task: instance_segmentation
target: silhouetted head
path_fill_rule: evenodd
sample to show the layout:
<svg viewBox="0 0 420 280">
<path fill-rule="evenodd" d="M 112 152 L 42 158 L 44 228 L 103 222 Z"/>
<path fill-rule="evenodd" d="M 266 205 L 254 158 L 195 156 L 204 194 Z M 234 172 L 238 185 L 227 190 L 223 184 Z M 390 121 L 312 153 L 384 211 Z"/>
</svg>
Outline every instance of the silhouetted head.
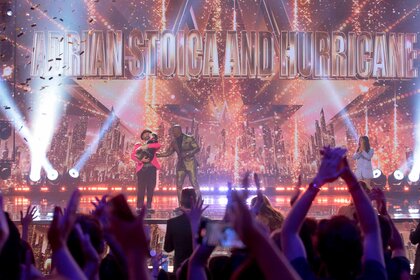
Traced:
<svg viewBox="0 0 420 280">
<path fill-rule="evenodd" d="M 186 207 L 184 208 L 190 209 L 195 202 L 197 198 L 195 190 L 193 188 L 189 187 L 190 188 L 184 188 L 181 193 L 181 206 Z"/>
<path fill-rule="evenodd" d="M 354 279 L 361 269 L 361 259 L 363 254 L 362 239 L 359 228 L 348 218 L 344 216 L 334 216 L 331 219 L 319 224 L 318 231 L 318 250 L 320 257 L 326 268 L 329 277 L 336 279 Z"/>
<path fill-rule="evenodd" d="M 104 252 L 105 246 L 103 231 L 99 221 L 94 217 L 90 215 L 79 214 L 76 220 L 76 224 L 80 224 L 80 226 L 84 234 L 89 234 L 90 240 L 93 246 L 99 255 L 100 255 Z M 80 267 L 84 267 L 85 263 L 84 254 L 83 255 L 82 244 L 79 239 L 75 228 L 73 228 L 69 236 L 67 243 L 70 252 Z"/>
<path fill-rule="evenodd" d="M 172 135 L 176 138 L 182 135 L 182 129 L 180 125 L 174 125 L 171 129 Z"/>
</svg>

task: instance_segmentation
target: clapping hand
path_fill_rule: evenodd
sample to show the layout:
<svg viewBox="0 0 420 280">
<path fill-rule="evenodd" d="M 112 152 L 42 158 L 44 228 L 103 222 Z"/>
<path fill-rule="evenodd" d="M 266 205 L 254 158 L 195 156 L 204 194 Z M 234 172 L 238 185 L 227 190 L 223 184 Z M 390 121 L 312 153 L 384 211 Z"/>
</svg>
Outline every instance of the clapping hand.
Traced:
<svg viewBox="0 0 420 280">
<path fill-rule="evenodd" d="M 331 149 L 330 147 L 326 147 L 320 151 L 322 158 L 321 164 L 318 171 L 313 183 L 320 187 L 325 184 L 335 181 L 340 176 L 343 171 L 342 167 L 343 165 L 343 159 L 346 153 L 346 150 L 342 148 L 337 148 Z"/>
</svg>

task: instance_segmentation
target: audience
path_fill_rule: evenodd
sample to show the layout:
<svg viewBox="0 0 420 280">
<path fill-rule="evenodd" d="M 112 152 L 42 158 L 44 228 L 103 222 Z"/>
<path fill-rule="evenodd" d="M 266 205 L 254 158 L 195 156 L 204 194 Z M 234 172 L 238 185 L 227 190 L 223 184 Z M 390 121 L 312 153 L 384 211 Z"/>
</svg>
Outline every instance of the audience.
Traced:
<svg viewBox="0 0 420 280">
<path fill-rule="evenodd" d="M 80 196 L 79 190 L 73 193 L 64 211 L 55 206 L 53 218 L 48 231 L 48 239 L 52 254 L 52 272 L 46 277 L 36 270 L 34 256 L 28 241 L 28 229 L 35 216 L 35 208 L 29 206 L 24 217 L 21 211 L 22 234 L 4 211 L 3 200 L 0 195 L 0 279 L 139 279 L 180 279 L 197 280 L 214 279 L 218 280 L 231 279 L 390 279 L 401 280 L 410 278 L 410 265 L 407 259 L 403 240 L 387 211 L 385 195 L 380 189 L 374 188 L 368 193 L 349 168 L 344 149 L 327 147 L 321 151 L 322 160 L 317 174 L 304 192 L 300 192 L 301 183 L 299 178 L 296 191 L 291 200 L 292 207 L 286 217 L 272 207 L 270 201 L 261 191 L 258 175 L 253 175 L 258 195 L 251 199 L 250 208 L 246 203 L 248 198 L 249 174 L 244 175 L 241 191 L 235 190 L 229 185 L 228 200 L 222 225 L 234 229 L 240 241 L 225 249 L 230 253 L 223 256 L 212 256 L 216 245 L 209 242 L 205 225 L 212 221 L 202 217 L 206 208 L 201 197 L 197 197 L 193 188 L 184 189 L 181 196 L 182 214 L 168 220 L 164 246 L 166 252 L 174 252 L 174 276 L 158 269 L 162 264 L 162 253 L 150 250 L 149 228 L 144 224 L 145 208 L 137 215 L 132 212 L 124 195 L 118 195 L 110 199 L 106 196 L 95 199 L 93 212 L 89 215 L 77 213 Z M 336 216 L 318 221 L 307 216 L 312 203 L 324 184 L 336 181 L 340 177 L 347 185 L 352 202 L 346 209 L 341 209 Z M 420 225 L 409 234 L 412 244 L 420 243 Z M 420 272 L 417 259 L 414 269 L 415 275 Z"/>
<path fill-rule="evenodd" d="M 201 198 L 197 199 L 195 190 L 192 188 L 184 188 L 181 193 L 181 208 L 184 213 L 181 215 L 168 220 L 167 225 L 164 245 L 164 249 L 166 252 L 170 252 L 174 251 L 174 273 L 179 268 L 182 262 L 190 257 L 193 251 L 194 243 L 193 237 L 195 238 L 198 233 L 197 225 L 190 225 L 189 215 L 192 209 Z M 196 223 L 200 223 L 199 219 Z"/>
</svg>

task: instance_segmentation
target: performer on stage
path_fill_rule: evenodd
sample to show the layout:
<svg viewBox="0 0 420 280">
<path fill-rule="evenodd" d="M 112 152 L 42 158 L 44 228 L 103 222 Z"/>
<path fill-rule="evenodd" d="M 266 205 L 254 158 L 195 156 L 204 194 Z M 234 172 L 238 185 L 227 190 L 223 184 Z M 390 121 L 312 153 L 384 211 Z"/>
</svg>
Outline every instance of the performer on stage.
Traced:
<svg viewBox="0 0 420 280">
<path fill-rule="evenodd" d="M 180 204 L 181 198 L 181 194 L 184 181 L 187 174 L 191 185 L 195 189 L 197 196 L 200 196 L 200 191 L 198 182 L 197 177 L 197 162 L 195 158 L 195 154 L 199 152 L 200 148 L 195 140 L 193 136 L 187 135 L 182 133 L 182 129 L 180 125 L 175 125 L 171 128 L 171 132 L 174 138 L 170 144 L 169 148 L 164 152 L 156 155 L 159 157 L 167 157 L 171 155 L 176 152 L 178 159 L 176 167 L 176 180 L 178 200 Z"/>
<path fill-rule="evenodd" d="M 364 181 L 367 185 L 370 189 L 370 181 L 373 177 L 373 170 L 371 160 L 375 151 L 370 147 L 369 138 L 366 136 L 361 136 L 359 139 L 359 143 L 358 148 L 356 152 L 353 156 L 353 158 L 356 162 L 356 169 L 355 174 L 359 181 Z"/>
<path fill-rule="evenodd" d="M 141 140 L 146 141 L 145 145 L 140 143 L 135 144 L 131 157 L 136 163 L 137 185 L 137 208 L 139 209 L 143 207 L 144 201 L 144 196 L 147 191 L 147 201 L 146 203 L 148 212 L 153 212 L 152 207 L 152 202 L 154 190 L 156 186 L 157 170 L 160 169 L 160 165 L 155 155 L 157 150 L 162 146 L 158 142 L 157 135 L 147 129 L 143 130 L 140 136 Z"/>
</svg>

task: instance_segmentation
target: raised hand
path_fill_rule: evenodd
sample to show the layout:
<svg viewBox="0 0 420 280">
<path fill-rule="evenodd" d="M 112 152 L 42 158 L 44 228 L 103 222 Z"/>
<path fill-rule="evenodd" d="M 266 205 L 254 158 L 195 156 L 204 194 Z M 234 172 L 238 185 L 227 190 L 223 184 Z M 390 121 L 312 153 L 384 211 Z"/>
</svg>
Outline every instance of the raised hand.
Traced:
<svg viewBox="0 0 420 280">
<path fill-rule="evenodd" d="M 209 206 L 210 205 L 208 205 L 204 207 L 203 206 L 204 201 L 200 195 L 196 200 L 195 203 L 192 204 L 191 209 L 187 209 L 181 208 L 181 210 L 188 218 L 191 224 L 192 223 L 193 224 L 200 223 L 200 220 L 203 213 Z M 193 200 L 193 197 L 191 197 L 191 200 Z"/>
<path fill-rule="evenodd" d="M 110 229 L 116 241 L 120 246 L 127 260 L 129 279 L 149 279 L 149 273 L 147 267 L 147 259 L 149 256 L 149 240 L 145 231 L 144 222 L 145 211 L 146 207 L 143 206 L 139 215 L 134 220 L 126 221 L 115 215 L 115 213 L 108 210 L 107 212 L 109 216 L 110 224 Z"/>
<path fill-rule="evenodd" d="M 75 228 L 77 236 L 81 243 L 85 261 L 85 266 L 83 267 L 83 271 L 87 278 L 90 279 L 95 279 L 98 275 L 99 268 L 100 262 L 100 258 L 97 252 L 93 246 L 91 242 L 90 237 L 88 233 L 84 233 L 80 225 L 81 224 L 76 224 L 74 228 Z"/>
<path fill-rule="evenodd" d="M 73 227 L 76 220 L 76 212 L 78 207 L 80 196 L 80 192 L 77 190 L 72 193 L 65 212 L 64 215 L 60 207 L 55 207 L 54 212 L 53 220 L 50 226 L 48 233 L 48 237 L 51 247 L 53 251 L 61 248 L 66 245 L 67 239 Z"/>
<path fill-rule="evenodd" d="M 318 188 L 327 183 L 335 181 L 340 176 L 343 171 L 341 167 L 343 162 L 343 158 L 346 154 L 346 150 L 341 148 L 337 148 L 331 149 L 330 147 L 326 147 L 320 151 L 322 158 L 321 164 L 319 168 L 318 172 L 314 180 L 314 184 L 316 184 Z"/>
<path fill-rule="evenodd" d="M 108 199 L 109 195 L 103 195 L 100 200 L 98 197 L 95 197 L 96 203 L 95 201 L 91 201 L 92 206 L 93 205 L 95 209 L 92 211 L 92 215 L 94 215 L 99 221 L 102 225 L 104 229 L 108 229 L 109 227 L 109 223 L 107 215 L 105 215 L 105 212 L 107 204 L 107 197 Z"/>
<path fill-rule="evenodd" d="M 3 196 L 1 194 L 0 197 L 0 253 L 9 236 L 9 228 L 5 213 L 4 212 Z"/>
<path fill-rule="evenodd" d="M 33 206 L 29 205 L 26 212 L 25 216 L 23 216 L 23 212 L 21 210 L 20 213 L 22 229 L 22 238 L 23 240 L 28 241 L 28 233 L 29 227 L 33 220 L 37 218 L 39 216 L 35 216 L 36 210 L 36 206 Z"/>
<path fill-rule="evenodd" d="M 257 190 L 257 197 L 255 203 L 251 208 L 251 212 L 257 216 L 261 209 L 264 203 L 264 199 L 263 194 L 261 190 L 261 186 L 259 177 L 257 173 L 254 173 L 254 180 Z"/>
<path fill-rule="evenodd" d="M 110 229 L 117 242 L 120 244 L 123 251 L 130 251 L 134 249 L 141 249 L 141 251 L 145 256 L 149 256 L 149 240 L 146 233 L 144 226 L 144 222 L 145 212 L 146 207 L 142 207 L 140 212 L 138 216 L 132 221 L 128 221 L 124 220 L 112 213 L 111 213 L 109 217 L 110 223 Z"/>
</svg>

